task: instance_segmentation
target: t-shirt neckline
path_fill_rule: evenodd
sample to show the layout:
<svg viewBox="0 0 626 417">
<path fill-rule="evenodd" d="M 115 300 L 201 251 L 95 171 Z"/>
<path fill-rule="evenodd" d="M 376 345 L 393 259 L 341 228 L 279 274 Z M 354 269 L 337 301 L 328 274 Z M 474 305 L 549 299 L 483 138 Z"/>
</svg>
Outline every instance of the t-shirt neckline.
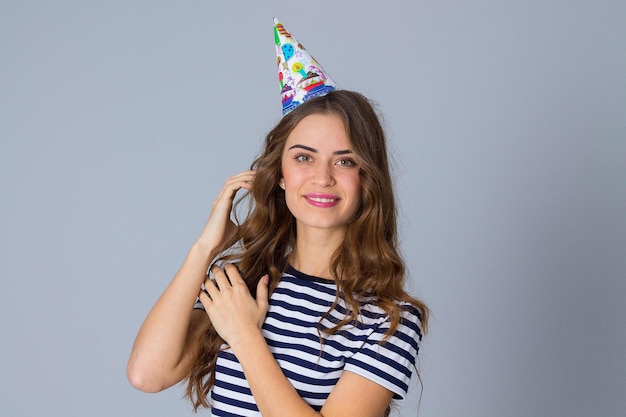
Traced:
<svg viewBox="0 0 626 417">
<path fill-rule="evenodd" d="M 319 283 L 335 286 L 337 285 L 334 280 L 327 279 L 311 275 L 306 274 L 294 268 L 292 265 L 288 264 L 287 268 L 288 269 L 284 272 L 295 277 L 302 280 Z"/>
</svg>

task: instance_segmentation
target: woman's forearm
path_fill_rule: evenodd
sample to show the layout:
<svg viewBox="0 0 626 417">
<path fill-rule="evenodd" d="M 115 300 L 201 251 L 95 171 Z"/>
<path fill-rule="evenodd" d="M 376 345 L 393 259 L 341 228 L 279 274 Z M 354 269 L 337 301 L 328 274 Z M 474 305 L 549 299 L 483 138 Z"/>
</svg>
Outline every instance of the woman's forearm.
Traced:
<svg viewBox="0 0 626 417">
<path fill-rule="evenodd" d="M 127 369 L 127 376 L 132 385 L 141 390 L 149 392 L 155 392 L 166 388 L 178 382 L 184 375 L 187 357 L 192 347 L 188 341 L 188 335 L 192 313 L 192 307 L 205 277 L 209 265 L 214 255 L 214 250 L 204 245 L 196 243 L 191 248 L 184 262 L 174 278 L 158 300 L 146 318 L 139 331 L 133 346 Z"/>
<path fill-rule="evenodd" d="M 322 416 L 304 401 L 284 374 L 270 351 L 260 330 L 247 332 L 231 347 L 242 367 L 259 410 L 264 417 L 317 417 Z"/>
</svg>

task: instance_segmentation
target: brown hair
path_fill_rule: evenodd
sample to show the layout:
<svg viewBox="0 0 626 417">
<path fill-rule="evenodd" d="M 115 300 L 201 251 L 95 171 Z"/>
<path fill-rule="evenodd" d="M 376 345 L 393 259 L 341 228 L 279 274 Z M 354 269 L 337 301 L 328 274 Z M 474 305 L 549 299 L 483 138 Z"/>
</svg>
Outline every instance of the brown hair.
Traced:
<svg viewBox="0 0 626 417">
<path fill-rule="evenodd" d="M 356 321 L 359 313 L 359 299 L 366 294 L 376 296 L 379 307 L 388 314 L 391 325 L 387 335 L 393 334 L 399 324 L 401 309 L 397 302 L 407 302 L 419 310 L 422 329 L 426 332 L 428 309 L 423 302 L 412 297 L 404 290 L 405 266 L 398 250 L 396 207 L 388 161 L 385 136 L 373 106 L 362 94 L 345 90 L 338 90 L 306 102 L 286 115 L 266 137 L 263 151 L 250 166 L 256 171 L 254 182 L 248 195 L 249 207 L 247 217 L 240 225 L 237 236 L 224 244 L 224 250 L 240 242 L 239 250 L 221 256 L 220 261 L 235 261 L 253 296 L 259 279 L 268 272 L 270 276 L 270 292 L 276 286 L 288 264 L 288 258 L 296 242 L 295 220 L 286 205 L 283 189 L 278 186 L 281 175 L 281 162 L 283 150 L 289 134 L 302 119 L 313 114 L 331 114 L 339 117 L 343 122 L 360 170 L 361 192 L 361 205 L 354 220 L 349 226 L 343 243 L 337 248 L 331 260 L 330 268 L 338 286 L 338 294 L 349 306 L 349 314 L 334 328 L 322 331 L 332 333 L 345 324 Z M 186 393 L 197 410 L 200 406 L 209 407 L 207 398 L 215 380 L 214 371 L 218 353 L 223 341 L 207 322 L 204 345 L 189 373 Z"/>
</svg>

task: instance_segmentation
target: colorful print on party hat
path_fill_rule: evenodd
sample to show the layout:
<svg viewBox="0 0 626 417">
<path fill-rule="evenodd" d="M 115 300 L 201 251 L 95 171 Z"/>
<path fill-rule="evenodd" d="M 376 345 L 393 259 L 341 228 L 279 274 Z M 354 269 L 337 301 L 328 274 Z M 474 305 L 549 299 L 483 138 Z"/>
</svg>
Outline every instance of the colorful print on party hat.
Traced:
<svg viewBox="0 0 626 417">
<path fill-rule="evenodd" d="M 283 116 L 310 98 L 324 95 L 331 91 L 337 89 L 337 85 L 323 69 L 319 63 L 309 54 L 301 44 L 297 42 L 278 20 L 274 17 L 274 30 L 278 69 L 278 76 L 281 90 L 282 110 Z"/>
</svg>

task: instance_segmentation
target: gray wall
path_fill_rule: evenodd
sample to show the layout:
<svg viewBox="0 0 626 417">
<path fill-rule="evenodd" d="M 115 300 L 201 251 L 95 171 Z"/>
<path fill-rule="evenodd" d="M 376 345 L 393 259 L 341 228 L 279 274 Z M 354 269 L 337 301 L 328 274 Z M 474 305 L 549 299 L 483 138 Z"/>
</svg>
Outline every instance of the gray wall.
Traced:
<svg viewBox="0 0 626 417">
<path fill-rule="evenodd" d="M 390 136 L 401 209 L 402 243 L 411 274 L 411 289 L 429 303 L 435 315 L 420 358 L 424 390 L 419 414 L 424 417 L 626 416 L 626 184 L 626 3 L 615 1 L 354 1 L 282 2 L 136 1 L 132 2 L 4 1 L 0 5 L 0 357 L 0 408 L 6 416 L 192 416 L 180 387 L 155 395 L 142 394 L 129 386 L 123 372 L 134 335 L 151 306 L 175 272 L 209 212 L 210 205 L 226 177 L 248 167 L 265 134 L 280 117 L 271 17 L 277 16 L 344 88 L 359 90 L 380 104 Z M 397 415 L 415 417 L 420 388 L 414 383 L 411 398 L 401 404 Z"/>
</svg>

